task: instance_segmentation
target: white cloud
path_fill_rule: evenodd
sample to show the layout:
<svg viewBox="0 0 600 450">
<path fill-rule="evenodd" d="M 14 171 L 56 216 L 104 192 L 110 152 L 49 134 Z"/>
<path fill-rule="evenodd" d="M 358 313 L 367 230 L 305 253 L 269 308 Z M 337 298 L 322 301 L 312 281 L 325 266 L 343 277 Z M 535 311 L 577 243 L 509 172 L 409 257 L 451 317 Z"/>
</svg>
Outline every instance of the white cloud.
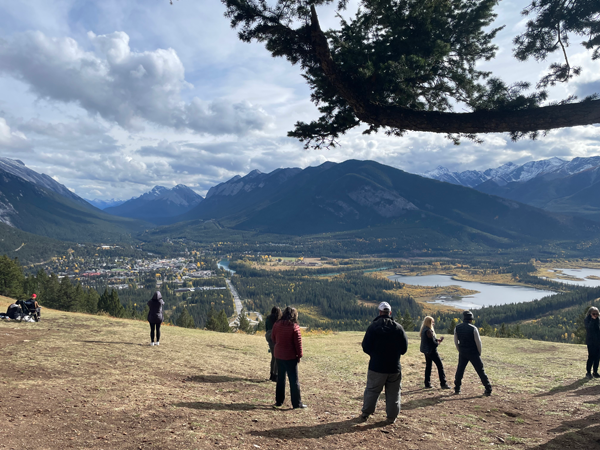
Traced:
<svg viewBox="0 0 600 450">
<path fill-rule="evenodd" d="M 166 127 L 187 128 L 197 132 L 209 134 L 243 134 L 264 128 L 269 122 L 268 114 L 247 102 L 234 103 L 224 99 L 207 102 L 195 99 L 186 105 L 181 98 L 182 91 L 191 87 L 185 80 L 185 69 L 173 48 L 141 52 L 132 51 L 129 45 L 129 36 L 122 31 L 100 36 L 89 31 L 88 36 L 96 51 L 85 51 L 72 37 L 50 38 L 40 32 L 28 32 L 14 35 L 11 40 L 0 41 L 0 71 L 13 76 L 28 84 L 30 90 L 40 98 L 52 101 L 75 103 L 93 115 L 98 115 L 127 129 L 140 130 L 145 120 Z"/>
<path fill-rule="evenodd" d="M 24 150 L 28 150 L 31 148 L 31 144 L 23 133 L 19 131 L 13 131 L 4 118 L 0 117 L 0 150 L 8 151 L 13 150 L 23 151 Z"/>
<path fill-rule="evenodd" d="M 0 6 L 0 118 L 0 155 L 21 158 L 30 168 L 56 177 L 83 197 L 126 198 L 137 196 L 157 184 L 171 186 L 182 182 L 202 193 L 215 184 L 258 168 L 265 173 L 280 167 L 313 167 L 327 160 L 341 162 L 350 159 L 370 159 L 412 172 L 426 171 L 443 164 L 453 170 L 484 169 L 502 164 L 558 156 L 566 159 L 600 154 L 600 127 L 577 127 L 567 130 L 556 130 L 540 140 L 511 142 L 506 135 L 486 135 L 482 146 L 468 141 L 456 146 L 439 134 L 409 133 L 398 139 L 381 134 L 365 136 L 355 129 L 340 139 L 341 147 L 321 151 L 303 150 L 301 143 L 285 136 L 297 120 L 311 121 L 319 114 L 309 99 L 310 92 L 297 66 L 290 65 L 284 58 L 272 58 L 262 43 L 241 43 L 223 15 L 224 7 L 220 2 L 149 2 L 142 0 L 121 1 L 33 0 L 26 2 L 3 2 Z M 512 38 L 523 28 L 521 0 L 503 0 L 499 5 L 500 16 L 494 26 L 509 24 L 498 36 L 499 59 L 481 65 L 511 82 L 525 80 L 536 83 L 549 61 L 519 63 L 512 58 Z M 568 87 L 562 86 L 550 92 L 554 101 L 574 92 L 581 97 L 597 89 L 599 66 L 589 61 L 589 56 L 573 45 L 578 54 L 570 56 L 573 64 L 584 66 L 584 74 Z M 325 28 L 340 24 L 333 5 L 319 6 L 320 21 Z M 348 18 L 360 2 L 351 0 L 349 9 L 342 14 Z"/>
</svg>

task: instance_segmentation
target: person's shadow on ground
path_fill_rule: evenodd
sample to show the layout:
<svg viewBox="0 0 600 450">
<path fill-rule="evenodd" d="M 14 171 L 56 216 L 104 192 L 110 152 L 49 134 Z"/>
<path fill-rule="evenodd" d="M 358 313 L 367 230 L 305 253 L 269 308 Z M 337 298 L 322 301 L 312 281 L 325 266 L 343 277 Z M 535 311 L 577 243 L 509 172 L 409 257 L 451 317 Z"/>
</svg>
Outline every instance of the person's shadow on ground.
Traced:
<svg viewBox="0 0 600 450">
<path fill-rule="evenodd" d="M 130 342 L 110 341 L 88 340 L 80 340 L 82 341 L 78 341 L 78 342 L 90 344 L 94 344 L 113 345 L 127 345 L 144 346 L 148 346 L 148 344 L 142 344 Z"/>
<path fill-rule="evenodd" d="M 597 424 L 600 420 L 600 414 L 596 413 L 585 418 L 562 422 L 562 424 L 555 428 L 547 431 L 557 433 L 563 433 L 545 443 L 533 448 L 535 450 L 549 450 L 565 448 L 586 450 L 600 448 L 600 425 Z"/>
<path fill-rule="evenodd" d="M 237 382 L 262 383 L 266 383 L 270 380 L 262 379 L 256 379 L 241 377 L 235 377 L 224 375 L 197 375 L 195 376 L 190 376 L 185 379 L 185 382 L 204 383 L 222 383 Z"/>
<path fill-rule="evenodd" d="M 182 402 L 173 404 L 174 407 L 188 408 L 200 410 L 220 410 L 239 411 L 262 410 L 269 410 L 274 408 L 270 405 L 247 403 L 238 403 L 230 402 L 232 403 L 216 402 Z"/>
<path fill-rule="evenodd" d="M 541 393 L 536 395 L 535 397 L 543 397 L 569 391 L 573 391 L 581 387 L 591 380 L 584 378 L 583 379 L 579 379 L 575 381 L 568 385 L 562 385 L 552 388 L 547 392 Z"/>
<path fill-rule="evenodd" d="M 308 439 L 316 439 L 328 436 L 367 431 L 371 429 L 384 427 L 388 425 L 386 421 L 382 421 L 369 423 L 363 423 L 357 418 L 348 419 L 348 420 L 309 426 L 285 427 L 259 431 L 250 431 L 249 435 L 258 436 L 269 438 L 288 439 L 295 439 L 299 438 Z"/>
</svg>

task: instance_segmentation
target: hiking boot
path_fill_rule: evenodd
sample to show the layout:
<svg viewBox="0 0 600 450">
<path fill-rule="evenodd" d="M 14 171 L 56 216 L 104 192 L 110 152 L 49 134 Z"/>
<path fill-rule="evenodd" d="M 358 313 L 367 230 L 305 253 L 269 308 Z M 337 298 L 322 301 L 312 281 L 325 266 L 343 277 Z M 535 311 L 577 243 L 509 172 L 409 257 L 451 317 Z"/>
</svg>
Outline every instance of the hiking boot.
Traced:
<svg viewBox="0 0 600 450">
<path fill-rule="evenodd" d="M 588 379 L 592 379 L 593 377 L 591 373 L 589 372 L 587 373 L 586 374 L 586 378 Z"/>
<path fill-rule="evenodd" d="M 388 418 L 390 417 L 386 418 L 385 422 L 387 423 L 385 424 L 394 424 L 396 422 L 396 418 Z"/>
<path fill-rule="evenodd" d="M 600 378 L 600 374 L 596 372 L 597 373 L 593 373 L 593 377 L 596 378 Z"/>
<path fill-rule="evenodd" d="M 485 389 L 484 394 L 486 396 L 490 396 L 492 393 L 492 387 L 490 386 Z"/>
<path fill-rule="evenodd" d="M 442 384 L 440 388 L 444 390 L 448 390 L 451 389 L 449 385 L 445 384 Z"/>
<path fill-rule="evenodd" d="M 369 415 L 367 415 L 363 413 L 361 413 L 357 418 L 358 421 L 360 422 L 364 422 L 368 420 Z"/>
</svg>

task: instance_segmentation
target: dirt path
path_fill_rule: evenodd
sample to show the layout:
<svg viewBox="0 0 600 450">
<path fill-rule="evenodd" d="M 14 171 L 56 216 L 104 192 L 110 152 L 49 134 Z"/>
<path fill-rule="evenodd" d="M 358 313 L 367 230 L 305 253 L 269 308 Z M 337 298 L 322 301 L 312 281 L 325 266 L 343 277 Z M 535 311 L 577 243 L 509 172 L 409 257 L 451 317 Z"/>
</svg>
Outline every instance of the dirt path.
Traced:
<svg viewBox="0 0 600 450">
<path fill-rule="evenodd" d="M 43 310 L 41 323 L 0 323 L 0 417 L 0 449 L 214 449 L 396 448 L 466 449 L 496 448 L 535 449 L 600 449 L 600 381 L 580 379 L 585 350 L 582 346 L 502 339 L 484 339 L 484 362 L 495 388 L 492 397 L 482 397 L 483 389 L 471 367 L 467 369 L 462 395 L 456 396 L 448 391 L 421 389 L 424 362 L 412 333 L 409 353 L 403 359 L 402 413 L 395 425 L 385 425 L 383 403 L 367 423 L 357 423 L 366 374 L 366 357 L 360 350 L 361 333 L 305 336 L 305 357 L 300 365 L 303 401 L 309 405 L 308 410 L 292 411 L 288 400 L 282 409 L 273 409 L 274 384 L 267 381 L 269 356 L 263 336 L 230 335 L 163 326 L 160 348 L 147 346 L 148 328 L 146 323 Z M 445 343 L 441 348 L 450 380 L 456 367 L 456 351 Z"/>
</svg>

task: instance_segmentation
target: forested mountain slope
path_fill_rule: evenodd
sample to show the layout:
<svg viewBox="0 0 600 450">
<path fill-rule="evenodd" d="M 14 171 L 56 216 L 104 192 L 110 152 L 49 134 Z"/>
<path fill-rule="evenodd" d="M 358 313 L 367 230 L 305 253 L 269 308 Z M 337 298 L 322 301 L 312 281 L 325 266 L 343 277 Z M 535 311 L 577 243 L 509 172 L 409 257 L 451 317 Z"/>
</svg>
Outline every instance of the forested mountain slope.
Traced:
<svg viewBox="0 0 600 450">
<path fill-rule="evenodd" d="M 257 195 L 244 191 L 226 196 L 214 196 L 220 203 L 211 207 L 211 196 L 187 215 L 206 220 L 215 218 L 224 226 L 240 229 L 282 234 L 304 235 L 376 228 L 396 231 L 421 229 L 424 234 L 434 231 L 452 239 L 470 239 L 466 235 L 479 235 L 509 245 L 516 242 L 539 242 L 543 240 L 572 240 L 593 238 L 600 233 L 600 226 L 590 222 L 574 220 L 567 216 L 557 216 L 529 206 L 479 192 L 473 189 L 432 180 L 371 161 L 350 160 L 339 164 L 327 163 L 318 167 L 306 169 L 274 185 L 271 189 L 264 187 Z"/>
<path fill-rule="evenodd" d="M 129 240 L 132 233 L 143 230 L 144 226 L 142 222 L 117 217 L 104 213 L 88 204 L 81 204 L 50 190 L 27 181 L 20 177 L 5 172 L 0 178 L 0 222 L 27 232 L 56 239 L 69 241 L 96 242 L 109 241 L 113 242 Z"/>
</svg>

